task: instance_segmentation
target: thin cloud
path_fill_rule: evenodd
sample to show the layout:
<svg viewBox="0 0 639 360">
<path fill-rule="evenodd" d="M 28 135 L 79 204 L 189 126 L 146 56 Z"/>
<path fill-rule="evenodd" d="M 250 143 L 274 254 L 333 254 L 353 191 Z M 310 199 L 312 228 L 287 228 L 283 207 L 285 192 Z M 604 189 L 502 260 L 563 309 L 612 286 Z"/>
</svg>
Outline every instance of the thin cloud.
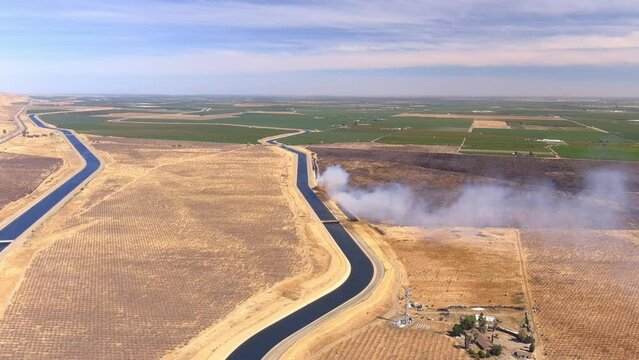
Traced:
<svg viewBox="0 0 639 360">
<path fill-rule="evenodd" d="M 27 63 L 30 67 L 63 73 L 89 75 L 99 68 L 101 74 L 160 75 L 181 75 L 244 74 L 303 71 L 334 70 L 392 69 L 437 66 L 568 66 L 583 65 L 598 66 L 621 65 L 639 65 L 639 33 L 633 33 L 625 37 L 560 37 L 522 44 L 506 44 L 490 46 L 462 43 L 445 44 L 439 47 L 413 50 L 384 50 L 382 45 L 377 49 L 370 46 L 352 46 L 311 53 L 280 52 L 276 53 L 259 53 L 247 51 L 212 50 L 169 55 L 112 57 L 104 59 L 50 63 L 45 59 Z M 4 64 L 7 70 L 21 64 Z"/>
<path fill-rule="evenodd" d="M 0 17 L 0 45 L 7 49 L 0 57 L 0 78 L 33 78 L 59 75 L 91 77 L 117 75 L 134 77 L 149 76 L 190 76 L 267 74 L 335 70 L 347 71 L 452 66 L 466 67 L 585 66 L 612 66 L 639 65 L 639 6 L 635 0 L 514 0 L 510 1 L 494 0 L 366 1 L 362 0 L 261 2 L 241 1 L 122 1 L 33 0 L 4 4 Z"/>
</svg>

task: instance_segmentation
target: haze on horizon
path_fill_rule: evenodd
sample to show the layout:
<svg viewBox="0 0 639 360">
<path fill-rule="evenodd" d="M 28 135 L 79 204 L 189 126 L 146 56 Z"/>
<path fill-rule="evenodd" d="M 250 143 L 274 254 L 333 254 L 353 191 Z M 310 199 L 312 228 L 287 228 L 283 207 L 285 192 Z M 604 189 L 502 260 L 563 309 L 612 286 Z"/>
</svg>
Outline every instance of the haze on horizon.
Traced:
<svg viewBox="0 0 639 360">
<path fill-rule="evenodd" d="M 480 96 L 596 96 L 639 97 L 639 4 L 632 0 L 575 0 L 501 1 L 497 0 L 365 1 L 167 1 L 154 0 L 126 1 L 28 0 L 23 2 L 3 2 L 0 17 L 0 90 L 35 94 L 54 93 L 116 93 L 274 95 L 420 96 L 443 95 Z"/>
</svg>

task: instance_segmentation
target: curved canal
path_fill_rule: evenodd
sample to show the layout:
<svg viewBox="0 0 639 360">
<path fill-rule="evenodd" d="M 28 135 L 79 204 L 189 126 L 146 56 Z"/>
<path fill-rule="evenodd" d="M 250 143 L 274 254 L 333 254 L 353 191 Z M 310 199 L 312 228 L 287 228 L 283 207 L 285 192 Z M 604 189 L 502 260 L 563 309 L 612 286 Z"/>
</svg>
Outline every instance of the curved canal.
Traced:
<svg viewBox="0 0 639 360">
<path fill-rule="evenodd" d="M 324 225 L 350 263 L 351 271 L 345 282 L 333 291 L 274 323 L 254 335 L 238 347 L 228 358 L 232 360 L 262 359 L 269 351 L 282 341 L 359 294 L 367 287 L 374 277 L 374 267 L 371 261 L 357 243 L 338 222 L 324 222 Z M 306 154 L 291 148 L 285 147 L 285 149 L 296 154 L 298 159 L 297 176 L 297 186 L 300 191 L 313 210 L 322 221 L 335 221 L 336 219 L 330 211 L 309 186 Z"/>
<path fill-rule="evenodd" d="M 59 131 L 65 136 L 78 153 L 82 156 L 86 163 L 83 169 L 77 173 L 9 223 L 0 230 L 0 252 L 30 228 L 66 197 L 83 183 L 87 179 L 100 168 L 101 162 L 71 131 L 64 129 L 53 128 L 46 125 L 33 115 L 29 115 L 30 120 L 39 127 Z"/>
</svg>

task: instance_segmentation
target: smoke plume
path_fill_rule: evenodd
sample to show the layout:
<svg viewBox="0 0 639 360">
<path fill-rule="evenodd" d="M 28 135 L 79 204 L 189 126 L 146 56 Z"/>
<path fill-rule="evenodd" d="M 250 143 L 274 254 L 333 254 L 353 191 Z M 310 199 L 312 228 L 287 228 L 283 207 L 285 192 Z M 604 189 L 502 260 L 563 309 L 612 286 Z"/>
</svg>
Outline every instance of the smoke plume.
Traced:
<svg viewBox="0 0 639 360">
<path fill-rule="evenodd" d="M 400 225 L 428 227 L 449 226 L 492 227 L 516 227 L 531 228 L 540 227 L 563 228 L 613 228 L 619 226 L 626 206 L 626 175 L 621 171 L 609 169 L 601 169 L 585 174 L 586 186 L 577 195 L 568 195 L 558 191 L 552 185 L 540 184 L 524 189 L 502 185 L 466 184 L 459 189 L 455 200 L 449 204 L 436 206 L 429 204 L 428 198 L 416 193 L 406 184 L 393 183 L 365 188 L 359 188 L 349 185 L 349 174 L 339 166 L 330 166 L 319 178 L 319 183 L 335 201 L 358 217 L 372 221 Z"/>
</svg>

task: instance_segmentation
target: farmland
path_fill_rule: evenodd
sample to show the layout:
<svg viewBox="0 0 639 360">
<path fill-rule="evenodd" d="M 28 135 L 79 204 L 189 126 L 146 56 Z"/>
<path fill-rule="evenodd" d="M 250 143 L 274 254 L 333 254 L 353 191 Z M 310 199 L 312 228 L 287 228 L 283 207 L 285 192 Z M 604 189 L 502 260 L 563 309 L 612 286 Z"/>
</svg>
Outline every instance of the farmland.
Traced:
<svg viewBox="0 0 639 360">
<path fill-rule="evenodd" d="M 637 269 L 639 198 L 635 195 L 639 188 L 639 168 L 634 163 L 566 160 L 517 157 L 428 153 L 418 149 L 378 145 L 373 147 L 325 145 L 310 147 L 317 153 L 320 169 L 338 164 L 348 171 L 351 184 L 363 189 L 394 182 L 408 184 L 418 196 L 427 199 L 431 209 L 447 208 L 456 202 L 466 185 L 492 185 L 517 191 L 531 188 L 541 183 L 552 184 L 553 197 L 580 197 L 588 182 L 585 173 L 596 169 L 619 170 L 626 174 L 626 191 L 621 200 L 598 203 L 597 215 L 588 215 L 583 222 L 555 224 L 553 228 L 485 228 L 463 227 L 465 214 L 460 213 L 450 227 L 413 228 L 379 223 L 374 224 L 405 270 L 405 284 L 413 290 L 413 300 L 428 307 L 424 312 L 413 312 L 416 321 L 431 326 L 428 330 L 420 329 L 435 344 L 445 322 L 454 322 L 459 315 L 471 311 L 457 306 L 482 306 L 501 320 L 505 327 L 519 329 L 524 309 L 533 316 L 540 348 L 536 356 L 545 359 L 599 358 L 622 359 L 639 351 L 630 339 L 618 335 L 630 332 L 637 317 Z M 389 337 L 408 336 L 421 328 L 400 332 L 377 319 L 365 327 L 354 329 L 350 336 L 325 348 L 317 358 L 364 353 L 364 345 L 381 343 L 379 332 Z M 396 310 L 402 304 L 401 293 L 388 295 L 396 297 Z M 600 221 L 609 213 L 615 213 L 616 221 Z M 451 316 L 434 310 L 452 306 Z M 413 354 L 388 353 L 399 358 L 412 358 Z M 544 215 L 532 212 L 528 215 L 533 218 Z M 413 340 L 403 339 L 401 343 L 406 344 Z"/>
<path fill-rule="evenodd" d="M 0 173 L 0 210 L 10 203 L 26 196 L 31 193 L 44 181 L 52 174 L 60 168 L 63 162 L 61 159 L 0 152 L 0 167 L 2 170 Z"/>
<path fill-rule="evenodd" d="M 639 317 L 638 297 L 639 293 L 639 233 L 635 231 L 593 231 L 529 230 L 522 232 L 522 239 L 528 259 L 531 290 L 544 352 L 546 359 L 567 359 L 584 358 L 627 359 L 629 354 L 639 354 L 639 345 L 629 337 L 621 334 L 631 333 Z"/>
<path fill-rule="evenodd" d="M 16 357 L 31 357 L 44 354 L 51 358 L 157 358 L 180 347 L 230 314 L 238 304 L 284 280 L 302 273 L 307 267 L 302 244 L 303 239 L 298 233 L 298 213 L 290 208 L 289 197 L 285 195 L 287 162 L 271 148 L 230 145 L 208 145 L 91 138 L 93 144 L 108 163 L 107 168 L 81 193 L 19 247 L 6 254 L 5 267 L 30 253 L 33 257 L 23 279 L 14 291 L 0 321 L 1 352 Z M 17 269 L 3 269 L 2 277 L 15 273 Z"/>
<path fill-rule="evenodd" d="M 112 110 L 42 115 L 42 119 L 46 121 L 61 127 L 70 128 L 83 133 L 89 133 L 97 135 L 153 139 L 234 143 L 256 143 L 258 139 L 287 132 L 280 130 L 226 126 L 211 126 L 192 124 L 155 124 L 126 123 L 122 122 L 112 123 L 106 122 L 109 118 L 97 116 L 108 114 L 118 114 Z"/>
<path fill-rule="evenodd" d="M 378 320 L 377 322 L 354 334 L 349 338 L 330 347 L 313 358 L 325 360 L 334 359 L 371 359 L 375 360 L 388 359 L 395 359 L 436 360 L 441 359 L 460 360 L 468 358 L 464 351 L 453 347 L 454 342 L 447 336 L 430 332 L 413 329 L 405 331 L 390 328 Z"/>
<path fill-rule="evenodd" d="M 451 305 L 486 306 L 525 306 L 519 256 L 517 246 L 517 234 L 511 229 L 476 229 L 472 228 L 436 229 L 426 229 L 404 227 L 382 226 L 385 237 L 407 270 L 409 284 L 411 284 L 415 300 L 434 308 L 446 307 Z M 478 267 L 492 270 L 484 272 L 475 272 Z"/>
<path fill-rule="evenodd" d="M 509 155 L 516 152 L 521 155 L 541 157 L 556 157 L 607 160 L 639 160 L 639 121 L 639 113 L 632 103 L 615 102 L 565 101 L 527 101 L 523 99 L 458 99 L 432 98 L 400 100 L 396 99 L 322 99 L 312 100 L 263 98 L 253 99 L 182 97 L 123 97 L 61 98 L 43 98 L 37 105 L 44 111 L 52 109 L 81 109 L 85 111 L 77 113 L 43 115 L 43 119 L 56 125 L 69 127 L 81 132 L 111 136 L 137 137 L 178 140 L 191 140 L 236 143 L 255 143 L 259 138 L 281 133 L 277 128 L 302 129 L 307 132 L 286 139 L 287 143 L 294 145 L 345 143 L 378 143 L 402 145 L 456 146 L 461 153 L 474 154 Z M 546 144 L 543 139 L 560 140 L 560 144 Z M 215 127 L 202 125 L 207 123 L 218 123 Z M 230 127 L 223 124 L 239 125 L 243 127 Z"/>
</svg>

